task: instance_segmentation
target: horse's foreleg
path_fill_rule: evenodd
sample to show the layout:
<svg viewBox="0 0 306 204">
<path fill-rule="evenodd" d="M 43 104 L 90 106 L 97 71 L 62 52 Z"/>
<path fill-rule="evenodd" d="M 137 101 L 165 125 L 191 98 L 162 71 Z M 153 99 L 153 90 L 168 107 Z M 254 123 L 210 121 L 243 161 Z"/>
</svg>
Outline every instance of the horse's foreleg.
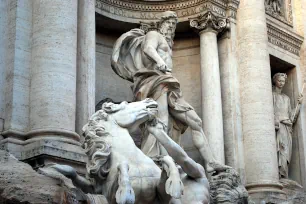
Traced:
<svg viewBox="0 0 306 204">
<path fill-rule="evenodd" d="M 79 188 L 86 193 L 93 193 L 93 187 L 90 181 L 87 179 L 79 175 L 73 167 L 66 165 L 64 165 L 54 164 L 47 167 L 52 168 L 54 169 L 68 178 L 70 178 L 75 186 L 78 188 Z"/>
<path fill-rule="evenodd" d="M 116 192 L 116 202 L 119 204 L 134 204 L 135 202 L 135 195 L 132 187 L 130 181 L 128 173 L 129 169 L 129 167 L 127 163 L 125 162 L 123 162 L 118 165 L 118 184 L 119 186 Z"/>
<path fill-rule="evenodd" d="M 158 187 L 158 192 L 160 193 L 161 197 L 166 197 L 162 199 L 164 202 L 169 200 L 169 203 L 172 203 L 179 204 L 180 202 L 181 195 L 183 195 L 184 187 L 182 182 L 180 178 L 180 174 L 173 160 L 170 156 L 164 156 L 161 160 L 163 168 L 163 170 L 160 181 Z M 164 193 L 165 193 L 171 197 L 165 196 Z"/>
</svg>

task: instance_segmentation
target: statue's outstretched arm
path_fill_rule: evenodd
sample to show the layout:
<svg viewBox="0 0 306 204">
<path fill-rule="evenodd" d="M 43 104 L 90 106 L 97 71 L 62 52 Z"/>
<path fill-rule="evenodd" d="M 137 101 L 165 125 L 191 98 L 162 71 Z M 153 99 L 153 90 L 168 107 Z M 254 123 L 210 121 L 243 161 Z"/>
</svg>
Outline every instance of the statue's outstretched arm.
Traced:
<svg viewBox="0 0 306 204">
<path fill-rule="evenodd" d="M 185 151 L 167 135 L 163 129 L 163 125 L 159 123 L 155 124 L 152 122 L 148 124 L 147 123 L 147 128 L 150 133 L 160 142 L 167 151 L 170 156 L 179 164 L 187 175 L 193 178 L 202 178 L 206 177 L 204 168 L 189 157 Z"/>
</svg>

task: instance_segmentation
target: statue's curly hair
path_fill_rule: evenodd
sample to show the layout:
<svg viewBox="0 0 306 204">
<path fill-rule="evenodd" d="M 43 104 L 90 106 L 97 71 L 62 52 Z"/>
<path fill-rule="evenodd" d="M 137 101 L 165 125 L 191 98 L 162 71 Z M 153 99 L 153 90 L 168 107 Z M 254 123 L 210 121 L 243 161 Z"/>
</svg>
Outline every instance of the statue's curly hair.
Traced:
<svg viewBox="0 0 306 204">
<path fill-rule="evenodd" d="M 162 13 L 161 14 L 159 18 L 160 23 L 159 21 L 160 25 L 161 24 L 166 20 L 173 18 L 177 21 L 175 22 L 178 22 L 178 18 L 177 14 L 173 11 L 166 11 Z"/>
<path fill-rule="evenodd" d="M 272 79 L 272 83 L 275 84 L 275 83 L 277 79 L 277 78 L 282 77 L 284 77 L 286 81 L 287 77 L 287 74 L 285 73 L 278 73 L 274 74 L 274 75 Z"/>
</svg>

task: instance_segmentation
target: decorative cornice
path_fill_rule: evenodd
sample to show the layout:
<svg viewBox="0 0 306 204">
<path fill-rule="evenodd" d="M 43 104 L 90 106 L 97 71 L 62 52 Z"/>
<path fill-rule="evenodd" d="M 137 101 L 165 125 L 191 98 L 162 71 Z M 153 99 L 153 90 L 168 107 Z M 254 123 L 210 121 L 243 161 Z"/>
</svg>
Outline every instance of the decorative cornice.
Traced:
<svg viewBox="0 0 306 204">
<path fill-rule="evenodd" d="M 217 32 L 218 33 L 219 33 L 229 28 L 229 20 L 226 18 L 219 17 L 215 15 L 210 11 L 208 11 L 208 12 L 204 14 L 199 16 L 195 19 L 191 19 L 190 22 L 190 26 L 196 30 L 196 32 L 201 32 L 207 30 L 212 30 Z"/>
<path fill-rule="evenodd" d="M 204 2 L 207 2 L 207 0 L 197 0 L 181 1 L 183 0 L 169 2 L 163 1 L 158 2 L 156 1 L 149 1 L 145 2 L 126 0 L 97 0 L 97 2 L 105 3 L 122 8 L 132 10 L 156 12 L 161 12 L 167 10 L 171 10 L 173 11 L 181 9 L 187 8 L 198 5 Z M 213 2 L 226 9 L 227 5 L 226 1 L 222 0 L 211 0 L 211 2 Z"/>
<path fill-rule="evenodd" d="M 239 0 L 185 0 L 163 1 L 146 1 L 120 0 L 96 0 L 96 12 L 102 15 L 118 20 L 126 22 L 137 23 L 140 21 L 148 21 L 157 20 L 159 13 L 167 10 L 171 10 L 176 12 L 179 18 L 179 22 L 188 21 L 189 18 L 195 17 L 200 14 L 204 13 L 210 10 L 214 13 L 220 16 L 234 18 L 236 17 L 236 13 L 239 4 Z"/>
<path fill-rule="evenodd" d="M 300 36 L 296 34 L 289 32 L 290 31 L 280 29 L 273 25 L 269 23 L 267 23 L 268 33 L 268 42 L 279 47 L 296 55 L 297 56 L 299 56 L 301 47 L 303 42 L 303 38 Z"/>
</svg>

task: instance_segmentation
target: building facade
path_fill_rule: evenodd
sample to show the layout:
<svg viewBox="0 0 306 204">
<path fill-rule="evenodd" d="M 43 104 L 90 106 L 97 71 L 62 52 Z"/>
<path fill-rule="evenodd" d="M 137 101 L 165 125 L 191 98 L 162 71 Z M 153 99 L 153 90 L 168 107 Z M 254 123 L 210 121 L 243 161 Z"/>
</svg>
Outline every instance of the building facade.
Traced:
<svg viewBox="0 0 306 204">
<path fill-rule="evenodd" d="M 185 99 L 192 105 L 203 120 L 203 127 L 217 160 L 234 168 L 238 171 L 252 199 L 257 202 L 263 201 L 273 203 L 288 200 L 286 189 L 279 176 L 275 116 L 272 88 L 272 76 L 276 73 L 287 73 L 287 80 L 282 92 L 289 97 L 293 109 L 298 103 L 297 99 L 300 93 L 306 94 L 303 88 L 306 81 L 306 46 L 304 38 L 306 34 L 306 0 L 161 0 L 66 0 L 2 0 L 0 6 L 0 127 L 0 147 L 8 150 L 20 160 L 28 162 L 35 168 L 53 162 L 68 164 L 73 166 L 83 174 L 86 157 L 81 147 L 82 141 L 82 127 L 94 112 L 96 104 L 109 98 L 116 102 L 133 100 L 130 83 L 117 76 L 111 68 L 110 60 L 114 43 L 123 33 L 157 20 L 159 13 L 169 10 L 176 12 L 179 19 L 173 49 L 174 75 L 180 82 Z M 306 109 L 303 101 L 296 121 L 292 128 L 292 153 L 289 168 L 289 179 L 306 189 Z M 186 130 L 181 143 L 187 153 L 198 162 L 202 162 L 198 152 L 191 142 L 190 130 Z M 137 133 L 134 139 L 139 140 Z"/>
</svg>

